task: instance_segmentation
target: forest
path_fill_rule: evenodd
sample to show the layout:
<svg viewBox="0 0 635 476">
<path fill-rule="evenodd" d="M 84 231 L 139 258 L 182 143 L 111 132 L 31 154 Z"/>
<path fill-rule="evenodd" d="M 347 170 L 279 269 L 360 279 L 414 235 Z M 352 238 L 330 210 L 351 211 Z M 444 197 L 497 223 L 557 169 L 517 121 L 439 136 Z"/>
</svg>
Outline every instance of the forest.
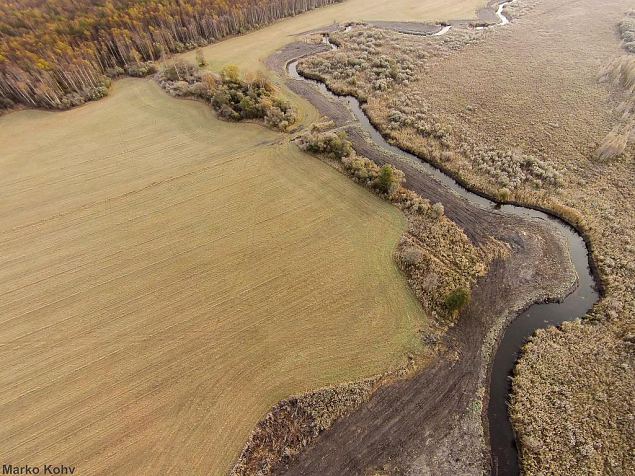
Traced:
<svg viewBox="0 0 635 476">
<path fill-rule="evenodd" d="M 342 0 L 190 0 L 186 2 L 179 0 L 90 0 L 79 2 L 72 0 L 0 0 L 0 109 L 19 104 L 34 107 L 65 109 L 106 95 L 111 78 L 121 75 L 144 76 L 155 71 L 154 63 L 161 60 L 167 55 L 203 46 L 228 36 L 245 32 L 268 24 L 281 18 L 295 15 L 320 6 L 337 3 Z"/>
</svg>

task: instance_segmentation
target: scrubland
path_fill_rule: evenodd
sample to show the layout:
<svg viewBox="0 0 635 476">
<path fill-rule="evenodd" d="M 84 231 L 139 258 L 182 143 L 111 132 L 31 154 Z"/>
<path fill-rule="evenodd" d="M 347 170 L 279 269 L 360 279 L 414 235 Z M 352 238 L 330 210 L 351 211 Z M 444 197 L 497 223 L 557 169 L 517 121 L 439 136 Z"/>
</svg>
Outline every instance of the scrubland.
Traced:
<svg viewBox="0 0 635 476">
<path fill-rule="evenodd" d="M 456 28 L 446 37 L 415 37 L 365 27 L 335 36 L 342 49 L 304 60 L 301 70 L 326 81 L 334 90 L 354 94 L 366 101 L 365 109 L 374 124 L 392 141 L 430 161 L 488 195 L 551 210 L 581 230 L 588 239 L 605 297 L 585 319 L 537 333 L 526 347 L 516 371 L 511 412 L 520 443 L 523 468 L 526 474 L 579 474 L 626 474 L 634 471 L 633 428 L 635 310 L 632 299 L 635 294 L 635 197 L 631 179 L 635 176 L 632 111 L 632 15 L 628 1 L 614 0 L 603 3 L 600 12 L 591 0 L 573 3 L 542 0 L 521 3 L 508 9 L 514 21 L 505 27 L 477 31 L 469 28 Z"/>
<path fill-rule="evenodd" d="M 77 466 L 81 474 L 156 474 L 174 471 L 192 474 L 221 474 L 228 471 L 258 420 L 277 402 L 291 395 L 332 384 L 361 379 L 407 364 L 406 354 L 423 351 L 420 333 L 429 328 L 421 307 L 392 257 L 407 222 L 399 210 L 288 143 L 281 134 L 253 124 L 235 124 L 217 120 L 210 108 L 197 102 L 172 99 L 150 80 L 121 80 L 107 99 L 62 113 L 25 111 L 0 117 L 1 168 L 0 248 L 3 259 L 0 266 L 2 383 L 0 451 L 7 462 L 35 464 L 60 460 Z"/>
</svg>

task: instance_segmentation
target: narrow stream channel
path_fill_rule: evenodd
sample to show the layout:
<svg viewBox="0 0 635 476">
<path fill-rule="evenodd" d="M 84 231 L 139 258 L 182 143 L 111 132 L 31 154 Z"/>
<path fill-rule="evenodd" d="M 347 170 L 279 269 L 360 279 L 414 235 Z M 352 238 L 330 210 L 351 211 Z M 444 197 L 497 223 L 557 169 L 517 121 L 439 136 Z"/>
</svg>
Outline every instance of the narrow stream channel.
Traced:
<svg viewBox="0 0 635 476">
<path fill-rule="evenodd" d="M 502 476 L 515 476 L 520 474 L 515 438 L 508 412 L 508 402 L 511 389 L 511 375 L 523 344 L 536 330 L 563 323 L 584 316 L 599 298 L 594 277 L 589 266 L 589 253 L 584 240 L 572 227 L 560 220 L 540 211 L 513 205 L 500 205 L 466 189 L 449 176 L 423 160 L 388 143 L 372 125 L 362 109 L 358 100 L 351 96 L 336 96 L 321 82 L 305 78 L 297 72 L 297 60 L 288 64 L 287 71 L 292 79 L 311 82 L 317 86 L 324 95 L 347 104 L 362 127 L 369 134 L 376 145 L 385 150 L 422 164 L 424 172 L 471 203 L 480 207 L 533 220 L 545 220 L 566 239 L 572 262 L 578 276 L 578 286 L 562 302 L 533 304 L 509 324 L 499 342 L 491 368 L 489 393 L 490 397 L 487 410 L 492 463 L 492 474 Z M 500 20 L 499 26 L 510 22 L 501 12 L 506 2 L 499 5 L 496 14 Z M 325 34 L 325 43 L 336 49 Z M 445 26 L 438 34 L 446 33 L 451 29 Z"/>
</svg>

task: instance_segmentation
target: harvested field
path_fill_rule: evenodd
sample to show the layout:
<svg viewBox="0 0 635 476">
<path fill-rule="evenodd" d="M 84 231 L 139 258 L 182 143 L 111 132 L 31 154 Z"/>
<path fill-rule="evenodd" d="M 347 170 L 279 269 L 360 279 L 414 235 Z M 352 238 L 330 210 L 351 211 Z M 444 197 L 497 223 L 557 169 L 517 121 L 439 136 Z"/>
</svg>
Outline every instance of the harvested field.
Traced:
<svg viewBox="0 0 635 476">
<path fill-rule="evenodd" d="M 217 121 L 208 106 L 191 101 L 171 99 L 149 80 L 121 80 L 107 99 L 62 113 L 25 111 L 0 117 L 0 190 L 0 295 L 1 348 L 0 449 L 4 462 L 37 464 L 55 461 L 77 466 L 79 474 L 221 474 L 228 471 L 258 420 L 278 401 L 296 393 L 334 383 L 363 378 L 404 364 L 407 354 L 423 348 L 417 332 L 427 328 L 421 308 L 393 260 L 392 253 L 406 225 L 403 214 L 328 166 L 300 152 L 285 136 L 252 124 L 233 124 Z"/>
</svg>

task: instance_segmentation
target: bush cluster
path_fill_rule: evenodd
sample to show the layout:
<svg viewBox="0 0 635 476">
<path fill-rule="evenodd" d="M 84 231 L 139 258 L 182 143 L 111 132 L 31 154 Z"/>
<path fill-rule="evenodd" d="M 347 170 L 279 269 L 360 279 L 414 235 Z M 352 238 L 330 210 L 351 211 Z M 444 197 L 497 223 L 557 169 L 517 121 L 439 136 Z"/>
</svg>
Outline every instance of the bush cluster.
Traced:
<svg viewBox="0 0 635 476">
<path fill-rule="evenodd" d="M 0 110 L 3 109 L 8 109 L 14 106 L 14 102 L 10 99 L 5 97 L 0 97 Z"/>
<path fill-rule="evenodd" d="M 116 66 L 105 69 L 104 74 L 110 78 L 116 78 L 125 75 L 136 77 L 143 77 L 157 73 L 157 66 L 152 61 L 144 62 L 140 61 L 135 63 L 131 63 L 124 66 Z"/>
<path fill-rule="evenodd" d="M 533 156 L 516 151 L 503 151 L 488 147 L 477 147 L 470 153 L 477 169 L 487 174 L 497 182 L 500 187 L 510 190 L 527 185 L 537 189 L 548 187 L 560 187 L 563 183 L 562 174 L 552 165 Z"/>
<path fill-rule="evenodd" d="M 396 84 L 407 84 L 416 78 L 418 67 L 417 61 L 410 54 L 404 54 L 403 47 L 399 42 L 390 43 L 390 56 L 381 49 L 387 45 L 389 33 L 376 29 L 357 29 L 349 33 L 343 33 L 334 37 L 334 42 L 339 43 L 346 34 L 346 50 L 341 50 L 337 52 L 329 52 L 305 59 L 300 66 L 301 71 L 313 77 L 337 83 L 335 90 L 341 94 L 351 94 L 360 95 L 359 86 L 369 85 L 375 91 L 385 91 L 392 88 Z"/>
<path fill-rule="evenodd" d="M 59 109 L 67 109 L 81 105 L 89 101 L 100 99 L 108 95 L 109 89 L 111 82 L 110 78 L 103 76 L 100 79 L 100 84 L 93 86 L 86 87 L 79 92 L 72 92 L 66 94 L 60 98 Z"/>
<path fill-rule="evenodd" d="M 191 84 L 201 81 L 202 74 L 201 70 L 194 65 L 184 61 L 178 60 L 163 67 L 160 72 L 158 78 L 160 83 L 165 82 L 169 82 L 184 81 Z"/>
<path fill-rule="evenodd" d="M 415 214 L 423 214 L 424 212 L 431 211 L 432 209 L 430 202 L 413 191 L 402 187 L 397 191 L 393 197 L 393 202 L 401 209 L 406 212 L 409 212 Z"/>
<path fill-rule="evenodd" d="M 350 156 L 353 152 L 352 145 L 344 131 L 332 132 L 334 131 L 322 131 L 317 127 L 313 126 L 309 134 L 304 134 L 300 139 L 300 145 L 303 150 L 313 153 L 322 154 L 338 159 L 343 159 Z"/>
<path fill-rule="evenodd" d="M 159 84 L 173 96 L 193 96 L 209 101 L 220 117 L 227 120 L 238 121 L 246 119 L 261 119 L 269 127 L 280 130 L 285 130 L 296 121 L 296 114 L 290 103 L 275 96 L 275 88 L 263 74 L 259 73 L 246 78 L 242 77 L 237 67 L 232 65 L 225 67 L 220 74 L 200 70 L 196 65 L 181 61 L 177 61 L 163 68 L 158 76 Z"/>
<path fill-rule="evenodd" d="M 435 203 L 432 207 L 431 209 L 433 214 L 436 218 L 439 218 L 443 216 L 445 212 L 444 206 L 440 203 Z"/>
<path fill-rule="evenodd" d="M 413 133 L 423 138 L 427 148 L 425 152 L 420 150 L 417 152 L 430 160 L 446 162 L 453 160 L 454 153 L 450 150 L 453 144 L 453 130 L 451 126 L 445 123 L 430 111 L 430 107 L 424 94 L 413 90 L 407 93 L 399 92 L 393 96 L 382 112 L 381 128 L 383 133 L 398 141 L 404 140 L 402 134 L 408 134 Z"/>
<path fill-rule="evenodd" d="M 635 53 L 635 10 L 631 10 L 627 15 L 619 24 L 619 28 L 622 39 L 624 43 L 624 48 L 630 53 Z"/>
<path fill-rule="evenodd" d="M 470 299 L 470 294 L 465 288 L 459 287 L 450 292 L 446 297 L 445 302 L 447 308 L 450 313 L 458 313 L 469 303 Z"/>
<path fill-rule="evenodd" d="M 444 208 L 442 204 L 438 203 L 431 205 L 429 201 L 416 193 L 403 187 L 405 180 L 405 174 L 400 170 L 389 164 L 380 166 L 366 157 L 356 154 L 345 132 L 324 130 L 331 124 L 319 124 L 312 127 L 310 131 L 298 137 L 297 142 L 300 148 L 305 151 L 323 155 L 338 160 L 344 170 L 353 180 L 385 197 L 402 210 L 417 215 L 426 215 L 437 221 L 444 215 Z"/>
<path fill-rule="evenodd" d="M 607 134 L 596 151 L 596 156 L 600 159 L 611 159 L 620 156 L 625 150 L 628 144 L 630 133 L 630 127 L 620 127 L 619 123 L 616 127 Z"/>
<path fill-rule="evenodd" d="M 344 131 L 336 131 L 323 130 L 323 125 L 312 126 L 312 129 L 298 138 L 298 144 L 302 150 L 327 156 L 339 160 L 345 171 L 357 182 L 375 191 L 392 199 L 396 197 L 405 179 L 403 172 L 390 165 L 379 166 L 368 158 L 356 154 Z"/>
<path fill-rule="evenodd" d="M 363 156 L 353 155 L 343 159 L 342 162 L 347 172 L 358 182 L 370 185 L 378 179 L 379 173 L 379 167 L 371 160 Z"/>
<path fill-rule="evenodd" d="M 423 251 L 415 246 L 405 246 L 400 252 L 399 257 L 404 265 L 408 267 L 415 266 L 421 262 L 424 257 Z"/>
<path fill-rule="evenodd" d="M 476 40 L 478 36 L 466 29 L 444 37 L 426 37 L 401 34 L 395 31 L 373 27 L 358 26 L 353 30 L 348 32 L 339 32 L 331 34 L 331 41 L 341 47 L 337 52 L 328 52 L 306 59 L 299 64 L 299 71 L 308 77 L 326 82 L 332 90 L 340 94 L 354 95 L 363 102 L 372 95 L 396 88 L 406 86 L 415 81 L 421 74 L 425 74 L 429 58 L 445 55 L 448 51 L 458 49 Z"/>
<path fill-rule="evenodd" d="M 433 138 L 439 140 L 443 146 L 449 146 L 452 132 L 451 126 L 442 124 L 435 116 L 429 113 L 424 109 L 416 109 L 401 103 L 401 105 L 390 110 L 388 114 L 388 126 L 390 129 L 397 130 L 408 127 L 414 128 L 418 134 L 425 138 Z"/>
<path fill-rule="evenodd" d="M 140 62 L 127 65 L 124 68 L 126 74 L 133 77 L 144 77 L 156 73 L 157 71 L 155 64 L 151 62 Z"/>
</svg>

